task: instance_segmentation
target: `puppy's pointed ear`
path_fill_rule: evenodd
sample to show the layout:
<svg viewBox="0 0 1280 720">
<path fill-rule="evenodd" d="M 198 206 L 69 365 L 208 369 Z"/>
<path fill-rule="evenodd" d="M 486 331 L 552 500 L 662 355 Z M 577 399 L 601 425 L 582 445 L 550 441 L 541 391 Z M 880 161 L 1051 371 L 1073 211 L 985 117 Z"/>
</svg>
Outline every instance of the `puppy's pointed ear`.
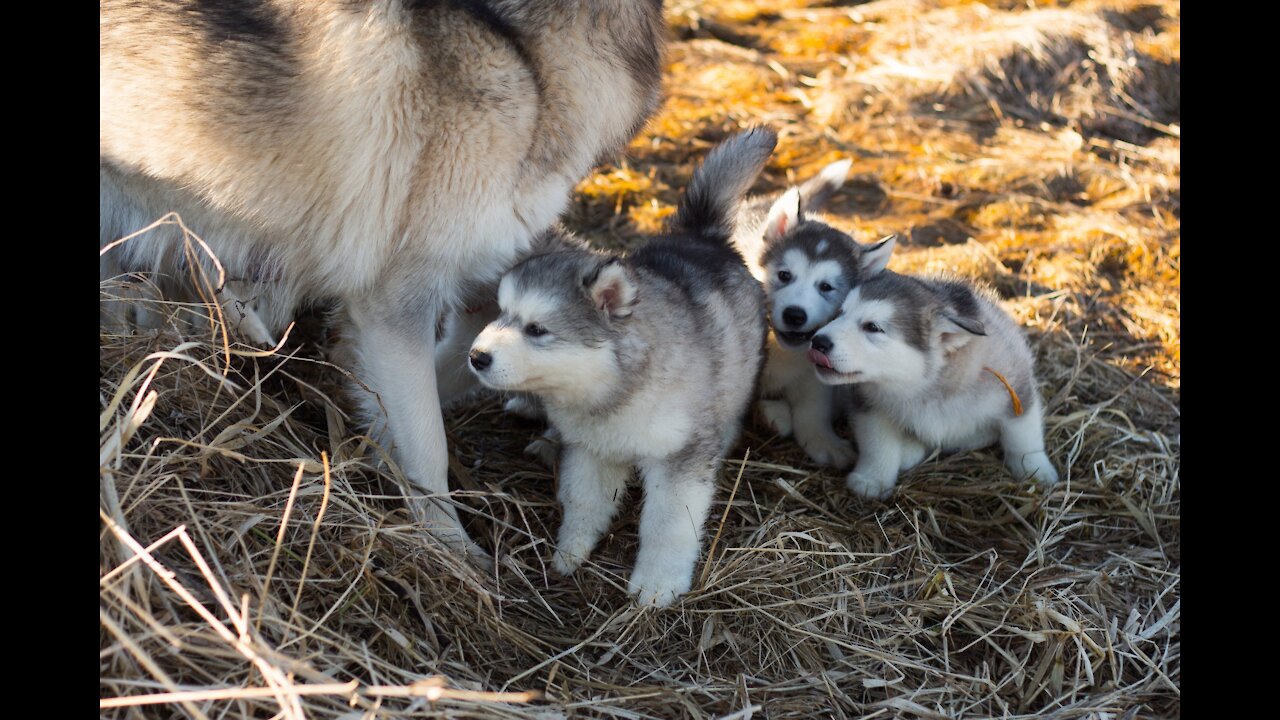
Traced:
<svg viewBox="0 0 1280 720">
<path fill-rule="evenodd" d="M 938 327 L 941 332 L 941 342 L 945 351 L 949 353 L 962 347 L 978 336 L 986 336 L 985 326 L 981 321 L 975 318 L 964 317 L 950 312 L 945 311 L 939 316 Z"/>
<path fill-rule="evenodd" d="M 896 244 L 897 235 L 891 235 L 882 239 L 874 245 L 864 246 L 860 261 L 860 266 L 864 278 L 878 273 L 886 268 Z"/>
<path fill-rule="evenodd" d="M 630 273 L 618 257 L 612 257 L 599 265 L 594 274 L 587 277 L 584 281 L 588 294 L 596 308 L 607 314 L 610 318 L 622 318 L 630 315 L 636 298 L 636 287 Z"/>
<path fill-rule="evenodd" d="M 766 242 L 773 242 L 784 235 L 803 221 L 800 190 L 796 187 L 792 187 L 773 204 L 766 219 L 764 234 Z"/>
</svg>

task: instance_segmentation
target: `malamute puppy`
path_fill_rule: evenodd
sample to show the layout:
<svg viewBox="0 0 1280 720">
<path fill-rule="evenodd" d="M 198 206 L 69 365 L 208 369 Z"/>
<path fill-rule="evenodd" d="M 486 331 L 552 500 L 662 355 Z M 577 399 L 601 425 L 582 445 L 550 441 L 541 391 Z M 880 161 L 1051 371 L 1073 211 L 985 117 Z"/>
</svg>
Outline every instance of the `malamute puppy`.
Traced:
<svg viewBox="0 0 1280 720">
<path fill-rule="evenodd" d="M 773 430 L 784 437 L 792 433 L 811 460 L 822 465 L 848 467 L 855 455 L 850 443 L 837 435 L 833 428 L 833 390 L 817 380 L 805 355 L 811 335 L 835 316 L 850 288 L 886 267 L 896 242 L 892 236 L 868 247 L 830 225 L 816 213 L 844 182 L 852 161 L 844 160 L 826 166 L 818 175 L 798 187 L 791 188 L 770 205 L 767 198 L 752 198 L 742 208 L 734 243 L 745 253 L 755 275 L 765 286 L 771 331 L 761 385 L 760 411 Z"/>
<path fill-rule="evenodd" d="M 639 467 L 646 495 L 639 526 L 640 549 L 628 587 L 641 604 L 667 605 L 689 589 L 722 457 L 735 443 L 759 373 L 766 329 L 763 292 L 730 242 L 738 204 L 775 146 L 775 133 L 759 127 L 732 137 L 713 150 L 694 175 L 667 232 L 624 258 L 588 251 L 556 252 L 531 258 L 508 272 L 499 285 L 501 316 L 478 336 L 471 351 L 471 367 L 484 384 L 495 389 L 528 391 L 542 398 L 550 421 L 564 439 L 558 490 L 564 513 L 553 565 L 567 575 L 582 563 L 611 524 L 633 467 Z"/>
<path fill-rule="evenodd" d="M 602 156 L 619 151 L 658 106 L 665 28 L 661 0 L 472 0 L 467 2 L 239 0 L 235 2 L 125 0 L 100 3 L 100 223 L 102 248 L 173 210 L 212 248 L 232 279 L 220 291 L 225 304 L 251 303 L 257 340 L 278 335 L 301 302 L 339 299 L 341 335 L 356 363 L 353 369 L 373 392 L 359 394 L 363 412 L 411 482 L 436 501 L 420 505 L 429 527 L 450 543 L 474 550 L 448 501 L 446 440 L 433 359 L 439 317 L 464 305 L 473 290 L 495 281 L 565 209 L 574 186 Z M 174 226 L 164 226 L 101 254 L 103 280 L 132 272 L 183 280 L 183 243 Z"/>
<path fill-rule="evenodd" d="M 1002 445 L 1005 463 L 1019 481 L 1031 477 L 1048 486 L 1059 478 L 1044 449 L 1042 406 L 1035 377 L 1031 351 L 1020 328 L 988 295 L 957 279 L 912 277 L 885 271 L 854 288 L 844 302 L 841 315 L 813 336 L 808 356 L 820 381 L 829 385 L 854 384 L 856 402 L 850 419 L 860 456 L 847 479 L 847 486 L 860 497 L 885 499 L 893 490 L 899 473 L 919 463 L 932 449 L 959 450 L 982 448 L 998 440 Z"/>
<path fill-rule="evenodd" d="M 441 407 L 445 409 L 468 398 L 482 388 L 474 372 L 470 372 L 469 355 L 472 344 L 485 327 L 499 316 L 496 282 L 480 289 L 472 295 L 466 306 L 442 316 L 438 327 L 435 362 Z M 534 240 L 529 250 L 521 258 L 558 251 L 588 248 L 587 244 L 558 224 Z M 549 425 L 525 447 L 525 454 L 537 459 L 549 468 L 554 468 L 559 450 L 559 433 Z M 525 393 L 511 393 L 504 406 L 505 411 L 538 421 L 546 421 L 545 410 L 535 396 Z"/>
</svg>

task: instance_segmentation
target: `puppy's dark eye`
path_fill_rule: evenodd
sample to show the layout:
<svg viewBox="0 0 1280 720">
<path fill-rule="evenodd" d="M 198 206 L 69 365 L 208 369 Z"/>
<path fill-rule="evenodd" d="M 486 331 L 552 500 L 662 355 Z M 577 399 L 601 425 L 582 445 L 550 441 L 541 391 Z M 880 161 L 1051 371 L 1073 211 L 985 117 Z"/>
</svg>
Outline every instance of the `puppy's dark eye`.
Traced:
<svg viewBox="0 0 1280 720">
<path fill-rule="evenodd" d="M 793 275 L 789 271 L 783 270 L 784 271 L 779 271 L 778 276 L 779 281 L 783 283 L 789 283 L 793 279 Z"/>
<path fill-rule="evenodd" d="M 873 322 L 864 322 L 862 325 L 862 331 L 869 333 L 882 333 L 885 331 L 879 325 Z"/>
<path fill-rule="evenodd" d="M 542 325 L 535 323 L 529 323 L 524 328 L 524 333 L 531 337 L 540 337 L 548 333 L 547 329 Z"/>
<path fill-rule="evenodd" d="M 822 292 L 831 292 L 834 288 L 832 285 L 824 281 L 819 285 L 818 289 Z"/>
</svg>

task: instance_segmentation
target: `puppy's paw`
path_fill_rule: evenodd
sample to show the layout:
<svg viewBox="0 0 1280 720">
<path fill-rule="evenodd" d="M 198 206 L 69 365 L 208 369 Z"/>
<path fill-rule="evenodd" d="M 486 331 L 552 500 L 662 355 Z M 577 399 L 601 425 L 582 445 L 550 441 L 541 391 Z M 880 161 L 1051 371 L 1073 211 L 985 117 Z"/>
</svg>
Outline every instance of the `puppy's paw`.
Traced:
<svg viewBox="0 0 1280 720">
<path fill-rule="evenodd" d="M 790 407 L 785 400 L 760 400 L 759 405 L 759 410 L 767 426 L 780 437 L 789 437 L 793 430 L 792 416 Z"/>
<path fill-rule="evenodd" d="M 856 453 L 851 444 L 847 441 L 833 434 L 808 437 L 801 441 L 801 445 L 810 459 L 817 464 L 841 469 L 849 467 L 856 457 Z"/>
<path fill-rule="evenodd" d="M 1019 482 L 1034 478 L 1041 486 L 1050 487 L 1056 484 L 1059 480 L 1058 473 L 1044 451 L 1024 454 L 1019 464 L 1010 463 L 1010 470 Z"/>
<path fill-rule="evenodd" d="M 593 548 L 593 544 L 584 537 L 571 536 L 567 537 L 562 536 L 552 559 L 553 568 L 562 575 L 569 576 L 575 572 L 587 558 Z"/>
<path fill-rule="evenodd" d="M 558 549 L 555 552 L 552 558 L 552 565 L 556 572 L 566 577 L 572 575 L 576 570 L 585 560 L 585 556 L 580 556 Z"/>
<path fill-rule="evenodd" d="M 537 437 L 526 446 L 523 451 L 524 455 L 536 459 L 548 469 L 554 469 L 560 450 L 559 443 L 543 435 Z"/>
<path fill-rule="evenodd" d="M 545 412 L 541 404 L 535 399 L 526 395 L 514 395 L 504 403 L 504 411 L 513 414 L 532 420 L 541 420 L 545 419 Z"/>
<path fill-rule="evenodd" d="M 677 570 L 673 568 L 645 568 L 637 567 L 633 572 L 628 582 L 628 593 L 635 596 L 637 604 L 644 606 L 666 607 L 671 604 L 681 595 L 691 589 L 692 569 Z"/>
<path fill-rule="evenodd" d="M 882 500 L 886 499 L 892 495 L 896 482 L 896 477 L 885 480 L 874 478 L 866 474 L 855 471 L 847 475 L 846 485 L 848 489 L 860 498 Z"/>
</svg>

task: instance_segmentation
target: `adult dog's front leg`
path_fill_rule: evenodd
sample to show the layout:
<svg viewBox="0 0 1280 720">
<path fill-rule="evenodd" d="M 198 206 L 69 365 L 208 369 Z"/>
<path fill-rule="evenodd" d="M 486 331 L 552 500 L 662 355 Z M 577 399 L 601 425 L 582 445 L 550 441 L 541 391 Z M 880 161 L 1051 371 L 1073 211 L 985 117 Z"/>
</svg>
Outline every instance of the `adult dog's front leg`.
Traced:
<svg viewBox="0 0 1280 720">
<path fill-rule="evenodd" d="M 348 305 L 344 336 L 349 337 L 358 376 L 377 394 L 359 393 L 366 416 L 376 430 L 382 424 L 378 437 L 393 447 L 394 457 L 410 481 L 424 493 L 414 508 L 431 533 L 450 547 L 464 550 L 478 560 L 488 561 L 488 555 L 468 537 L 448 496 L 448 458 L 446 438 L 437 386 L 435 356 L 435 320 L 438 316 L 438 306 L 424 307 L 411 314 L 403 312 L 403 304 L 395 306 L 397 310 L 382 312 L 382 303 L 353 303 Z"/>
</svg>

